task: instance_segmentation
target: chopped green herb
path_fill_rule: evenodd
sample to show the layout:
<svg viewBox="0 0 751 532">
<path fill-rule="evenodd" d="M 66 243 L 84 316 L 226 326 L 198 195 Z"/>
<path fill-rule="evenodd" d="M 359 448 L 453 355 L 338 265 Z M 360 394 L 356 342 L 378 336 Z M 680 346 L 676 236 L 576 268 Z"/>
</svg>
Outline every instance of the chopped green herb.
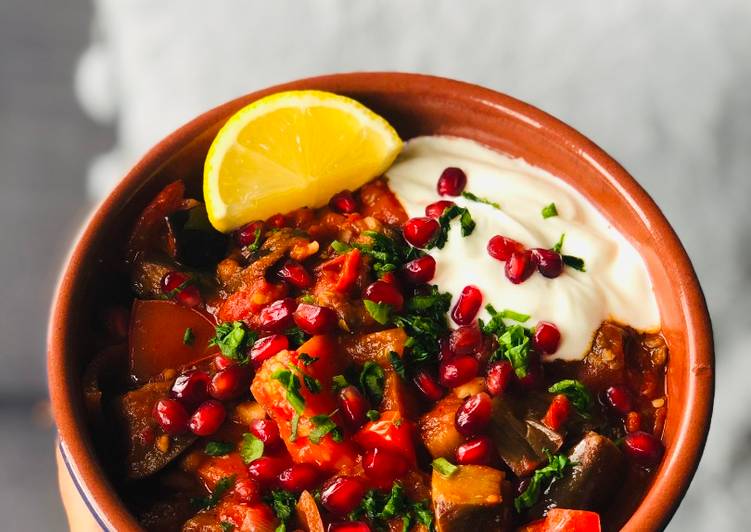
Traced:
<svg viewBox="0 0 751 532">
<path fill-rule="evenodd" d="M 463 197 L 472 201 L 473 201 L 489 205 L 499 210 L 502 208 L 497 202 L 494 202 L 486 198 L 480 197 L 468 191 L 465 191 L 461 193 Z"/>
<path fill-rule="evenodd" d="M 204 451 L 206 455 L 213 456 L 222 456 L 227 454 L 233 450 L 235 446 L 232 443 L 219 441 L 211 441 L 206 444 Z"/>
<path fill-rule="evenodd" d="M 388 529 L 387 521 L 397 518 L 402 518 L 404 532 L 410 529 L 415 522 L 424 523 L 428 530 L 433 530 L 433 514 L 428 508 L 428 501 L 413 502 L 408 499 L 404 489 L 400 483 L 395 482 L 389 492 L 384 492 L 373 490 L 367 491 L 360 504 L 349 516 L 350 520 L 366 519 L 374 523 L 377 530 Z"/>
<path fill-rule="evenodd" d="M 322 438 L 326 435 L 330 433 L 332 438 L 335 442 L 341 442 L 343 438 L 343 434 L 341 430 L 332 419 L 333 413 L 329 415 L 324 414 L 313 416 L 310 421 L 316 426 L 309 434 L 307 439 L 314 444 L 319 444 Z"/>
<path fill-rule="evenodd" d="M 316 301 L 316 297 L 311 294 L 305 294 L 299 297 L 300 302 L 310 304 L 314 304 Z"/>
<path fill-rule="evenodd" d="M 407 379 L 406 370 L 404 363 L 402 359 L 399 354 L 394 351 L 390 351 L 389 356 L 391 364 L 395 371 L 401 378 L 405 380 Z"/>
<path fill-rule="evenodd" d="M 448 477 L 458 470 L 458 467 L 450 462 L 446 458 L 440 457 L 432 461 L 432 467 L 442 475 Z"/>
<path fill-rule="evenodd" d="M 283 490 L 273 490 L 270 494 L 264 497 L 264 501 L 271 506 L 276 516 L 281 522 L 282 531 L 286 529 L 286 524 L 294 514 L 297 501 L 297 497 L 293 493 Z M 277 530 L 280 530 L 278 526 Z"/>
<path fill-rule="evenodd" d="M 364 365 L 359 378 L 360 387 L 373 404 L 378 404 L 382 400 L 385 381 L 385 374 L 383 369 L 377 364 L 371 361 L 367 361 Z"/>
<path fill-rule="evenodd" d="M 412 504 L 412 510 L 417 520 L 417 522 L 423 525 L 430 531 L 434 530 L 433 526 L 434 518 L 432 511 L 429 508 L 428 501 L 421 501 Z"/>
<path fill-rule="evenodd" d="M 581 272 L 586 272 L 585 264 L 582 258 L 569 255 L 563 255 L 562 258 L 564 264 Z"/>
<path fill-rule="evenodd" d="M 242 440 L 239 447 L 240 454 L 245 464 L 249 464 L 263 455 L 264 449 L 264 442 L 251 433 L 244 433 L 242 436 Z"/>
<path fill-rule="evenodd" d="M 508 309 L 504 309 L 500 314 L 502 318 L 509 319 L 516 321 L 520 323 L 524 323 L 530 319 L 530 315 L 525 314 L 514 311 Z"/>
<path fill-rule="evenodd" d="M 299 353 L 298 358 L 298 360 L 302 362 L 304 366 L 309 366 L 319 360 L 318 357 L 313 357 L 311 356 L 306 353 Z"/>
<path fill-rule="evenodd" d="M 387 324 L 389 322 L 391 313 L 391 306 L 385 303 L 379 303 L 366 299 L 363 302 L 366 309 L 375 321 L 383 325 Z"/>
<path fill-rule="evenodd" d="M 571 463 L 566 456 L 561 454 L 553 455 L 546 449 L 543 449 L 548 459 L 548 465 L 535 471 L 528 486 L 522 494 L 515 498 L 514 502 L 514 506 L 517 512 L 521 512 L 525 509 L 533 506 L 539 498 L 543 483 L 548 484 L 555 478 L 562 478 L 566 467 Z"/>
<path fill-rule="evenodd" d="M 291 430 L 290 441 L 295 442 L 297 438 L 298 430 L 300 415 L 298 412 L 295 412 L 291 421 Z"/>
<path fill-rule="evenodd" d="M 257 338 L 257 334 L 246 327 L 245 324 L 239 321 L 230 322 L 226 322 L 216 326 L 216 335 L 209 343 L 210 346 L 218 346 L 223 356 L 238 361 L 242 363 L 247 362 L 247 355 L 246 351 L 250 345 L 254 343 Z"/>
<path fill-rule="evenodd" d="M 548 390 L 550 393 L 566 395 L 576 409 L 579 414 L 586 418 L 590 416 L 589 412 L 593 403 L 592 395 L 583 383 L 574 379 L 564 379 L 553 384 Z"/>
<path fill-rule="evenodd" d="M 499 347 L 493 358 L 497 359 L 497 353 L 510 361 L 515 371 L 516 375 L 520 378 L 526 377 L 528 368 L 529 358 L 529 352 L 531 345 L 531 331 L 520 325 L 512 325 L 507 327 L 503 333 L 498 337 Z"/>
<path fill-rule="evenodd" d="M 393 322 L 396 326 L 404 328 L 408 336 L 405 346 L 409 349 L 409 364 L 432 361 L 437 357 L 440 338 L 448 333 L 448 326 L 446 315 L 451 303 L 451 295 L 447 293 L 441 293 L 436 286 L 431 286 L 428 294 L 418 295 L 408 299 L 405 305 L 406 312 L 393 317 Z"/>
<path fill-rule="evenodd" d="M 285 331 L 285 335 L 287 336 L 289 343 L 291 349 L 295 349 L 302 345 L 306 340 L 307 336 L 299 327 L 295 326 L 290 328 Z"/>
<path fill-rule="evenodd" d="M 380 412 L 371 409 L 367 411 L 366 416 L 370 421 L 376 421 L 381 418 L 380 417 Z"/>
<path fill-rule="evenodd" d="M 502 334 L 506 327 L 503 321 L 503 315 L 494 308 L 491 304 L 487 304 L 485 308 L 491 317 L 490 321 L 488 323 L 484 323 L 479 319 L 479 324 L 481 329 L 484 334 L 493 334 L 497 336 Z"/>
<path fill-rule="evenodd" d="M 166 293 L 159 295 L 159 298 L 165 300 L 172 300 L 189 285 L 193 284 L 194 280 L 190 277 L 187 279 L 177 287 Z"/>
<path fill-rule="evenodd" d="M 254 237 L 254 241 L 246 247 L 249 251 L 254 252 L 260 248 L 262 235 L 261 228 L 257 227 L 255 231 Z"/>
<path fill-rule="evenodd" d="M 199 509 L 209 509 L 214 507 L 225 493 L 233 487 L 236 477 L 234 475 L 220 478 L 215 485 L 213 490 L 208 497 L 195 498 L 191 500 L 193 506 Z"/>
<path fill-rule="evenodd" d="M 436 247 L 442 249 L 447 241 L 451 221 L 458 217 L 460 221 L 461 230 L 464 237 L 469 236 L 473 231 L 476 225 L 472 218 L 468 209 L 454 205 L 444 210 L 443 214 L 439 218 L 440 229 L 433 242 L 429 243 L 428 248 Z"/>
<path fill-rule="evenodd" d="M 271 377 L 274 379 L 279 381 L 284 387 L 286 391 L 286 398 L 290 404 L 299 415 L 303 412 L 305 405 L 304 397 L 300 393 L 300 381 L 291 369 L 278 369 L 272 373 Z"/>
<path fill-rule="evenodd" d="M 558 241 L 554 245 L 551 249 L 560 254 L 564 243 L 566 234 L 562 233 Z"/>
<path fill-rule="evenodd" d="M 365 231 L 361 234 L 370 239 L 371 243 L 358 243 L 346 244 L 335 240 L 331 245 L 333 250 L 340 254 L 345 253 L 354 248 L 358 249 L 364 254 L 371 256 L 373 259 L 372 269 L 380 276 L 389 271 L 393 271 L 406 262 L 417 257 L 420 253 L 417 249 L 388 237 L 384 234 L 373 231 Z"/>
<path fill-rule="evenodd" d="M 332 388 L 334 392 L 337 392 L 345 387 L 349 386 L 349 383 L 344 375 L 335 375 L 332 379 Z"/>
<path fill-rule="evenodd" d="M 220 521 L 220 525 L 222 532 L 232 532 L 235 528 L 233 524 L 225 521 Z"/>
<path fill-rule="evenodd" d="M 194 343 L 195 339 L 195 335 L 190 327 L 189 327 L 185 329 L 183 337 L 183 344 L 190 346 Z"/>
<path fill-rule="evenodd" d="M 552 217 L 558 216 L 558 212 L 555 203 L 550 203 L 550 204 L 544 207 L 541 212 L 543 218 L 546 219 Z"/>
<path fill-rule="evenodd" d="M 303 374 L 303 380 L 306 387 L 311 393 L 316 394 L 320 393 L 321 389 L 321 385 L 319 381 L 315 378 L 307 374 Z"/>
</svg>

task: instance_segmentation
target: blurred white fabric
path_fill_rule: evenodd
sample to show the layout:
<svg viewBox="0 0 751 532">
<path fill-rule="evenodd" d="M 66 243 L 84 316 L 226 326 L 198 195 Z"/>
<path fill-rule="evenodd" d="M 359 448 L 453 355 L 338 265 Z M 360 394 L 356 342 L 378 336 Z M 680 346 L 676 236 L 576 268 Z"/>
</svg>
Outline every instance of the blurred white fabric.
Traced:
<svg viewBox="0 0 751 532">
<path fill-rule="evenodd" d="M 363 70 L 399 70 L 435 74 L 477 83 L 514 95 L 556 115 L 591 137 L 625 165 L 655 198 L 678 231 L 694 261 L 713 314 L 718 351 L 718 391 L 713 428 L 699 473 L 670 528 L 675 530 L 742 529 L 748 526 L 740 499 L 751 492 L 751 421 L 746 410 L 751 390 L 746 384 L 751 362 L 745 348 L 751 340 L 751 217 L 748 206 L 751 190 L 751 2 L 724 0 L 706 3 L 669 0 L 657 3 L 646 0 L 539 2 L 402 0 L 236 1 L 161 0 L 98 0 L 92 43 L 80 61 L 75 83 L 82 105 L 95 120 L 116 123 L 118 143 L 92 163 L 87 186 L 92 197 L 101 197 L 138 157 L 163 136 L 202 111 L 231 98 L 271 84 L 322 73 Z"/>
</svg>

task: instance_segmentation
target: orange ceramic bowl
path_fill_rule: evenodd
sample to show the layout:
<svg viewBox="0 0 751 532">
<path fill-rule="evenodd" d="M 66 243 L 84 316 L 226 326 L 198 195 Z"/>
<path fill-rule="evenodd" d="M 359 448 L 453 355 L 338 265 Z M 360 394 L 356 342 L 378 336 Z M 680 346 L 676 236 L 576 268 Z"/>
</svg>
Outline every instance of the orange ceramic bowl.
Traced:
<svg viewBox="0 0 751 532">
<path fill-rule="evenodd" d="M 210 142 L 228 116 L 252 101 L 275 92 L 293 89 L 320 89 L 353 97 L 387 118 L 404 139 L 427 134 L 466 137 L 545 169 L 574 186 L 632 243 L 645 260 L 652 279 L 670 352 L 667 371 L 668 414 L 664 434 L 666 453 L 646 495 L 630 517 L 624 516 L 624 530 L 645 531 L 663 528 L 678 506 L 698 465 L 710 423 L 714 379 L 712 330 L 703 295 L 691 264 L 676 234 L 651 198 L 620 165 L 589 140 L 565 124 L 528 104 L 485 88 L 441 78 L 401 73 L 352 73 L 306 79 L 258 91 L 208 111 L 162 140 L 133 168 L 95 212 L 74 247 L 63 272 L 53 306 L 49 328 L 48 359 L 50 394 L 63 456 L 83 499 L 104 529 L 123 531 L 139 528 L 98 463 L 84 417 L 81 384 L 82 369 L 94 350 L 87 339 L 98 293 L 106 289 L 108 276 L 126 234 L 138 213 L 161 188 L 176 178 L 184 178 L 199 193 L 204 159 Z"/>
</svg>

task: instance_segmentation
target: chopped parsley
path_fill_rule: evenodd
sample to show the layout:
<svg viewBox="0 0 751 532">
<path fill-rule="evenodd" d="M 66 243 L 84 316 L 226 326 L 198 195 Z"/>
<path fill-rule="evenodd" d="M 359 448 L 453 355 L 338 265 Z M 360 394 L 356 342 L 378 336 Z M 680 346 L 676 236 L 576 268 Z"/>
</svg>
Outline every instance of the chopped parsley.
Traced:
<svg viewBox="0 0 751 532">
<path fill-rule="evenodd" d="M 463 197 L 472 201 L 489 205 L 500 211 L 501 207 L 497 202 L 494 202 L 486 198 L 480 197 L 468 191 L 461 192 Z"/>
<path fill-rule="evenodd" d="M 394 351 L 389 351 L 389 358 L 392 366 L 397 375 L 399 375 L 402 379 L 407 380 L 406 368 L 404 363 L 399 354 Z"/>
<path fill-rule="evenodd" d="M 300 414 L 304 411 L 305 403 L 305 399 L 300 393 L 301 382 L 291 369 L 278 369 L 272 373 L 271 377 L 282 384 L 286 391 L 286 399 L 297 413 Z"/>
<path fill-rule="evenodd" d="M 437 235 L 428 246 L 428 248 L 436 247 L 442 249 L 447 241 L 451 221 L 458 217 L 460 221 L 462 236 L 467 237 L 473 232 L 476 225 L 468 209 L 453 205 L 447 208 L 439 218 L 440 229 Z"/>
<path fill-rule="evenodd" d="M 318 357 L 313 357 L 306 353 L 299 353 L 298 358 L 298 360 L 302 362 L 304 366 L 309 366 L 319 360 Z"/>
<path fill-rule="evenodd" d="M 218 346 L 223 356 L 242 363 L 247 362 L 247 349 L 257 340 L 257 334 L 246 327 L 245 324 L 239 321 L 226 322 L 216 326 L 215 337 L 209 341 L 209 346 Z"/>
<path fill-rule="evenodd" d="M 561 236 L 554 246 L 550 249 L 558 253 L 561 253 L 563 263 L 567 266 L 582 272 L 586 272 L 585 262 L 582 258 L 570 255 L 563 254 L 562 253 L 562 250 L 566 234 L 562 232 Z"/>
<path fill-rule="evenodd" d="M 330 434 L 333 441 L 340 442 L 343 440 L 343 433 L 333 420 L 332 417 L 334 413 L 328 415 L 324 414 L 318 415 L 311 417 L 311 421 L 315 426 L 308 436 L 309 441 L 314 444 L 319 444 L 321 440 L 325 435 Z"/>
<path fill-rule="evenodd" d="M 431 464 L 433 468 L 445 477 L 449 477 L 458 470 L 457 466 L 453 464 L 445 458 L 441 457 L 435 459 Z"/>
<path fill-rule="evenodd" d="M 374 231 L 365 231 L 361 234 L 370 239 L 371 243 L 354 243 L 348 244 L 338 241 L 332 242 L 331 246 L 333 250 L 340 254 L 346 253 L 355 248 L 359 249 L 362 253 L 372 257 L 373 261 L 372 266 L 374 272 L 380 277 L 384 274 L 397 269 L 406 262 L 418 257 L 421 253 L 419 250 L 402 242 L 399 242 L 381 233 Z"/>
<path fill-rule="evenodd" d="M 522 323 L 527 321 L 531 316 L 506 309 L 499 312 L 490 303 L 485 307 L 492 318 L 486 323 L 479 322 L 482 333 L 496 336 L 499 346 L 491 358 L 491 362 L 503 358 L 510 361 L 518 378 L 524 378 L 527 374 L 531 345 L 532 331 L 520 324 L 506 325 L 503 319 L 509 319 Z"/>
<path fill-rule="evenodd" d="M 554 245 L 551 249 L 557 253 L 561 253 L 566 234 L 562 233 L 558 241 Z"/>
<path fill-rule="evenodd" d="M 195 340 L 195 336 L 192 329 L 189 327 L 185 329 L 183 337 L 183 344 L 190 346 L 192 346 Z"/>
<path fill-rule="evenodd" d="M 305 294 L 301 296 L 300 295 L 299 301 L 303 303 L 312 304 L 316 303 L 316 297 L 311 294 Z"/>
<path fill-rule="evenodd" d="M 431 286 L 429 294 L 417 295 L 408 299 L 405 305 L 405 312 L 392 318 L 392 322 L 398 327 L 402 327 L 409 336 L 405 345 L 409 351 L 409 363 L 418 363 L 432 361 L 437 357 L 440 338 L 448 333 L 448 325 L 446 314 L 450 306 L 452 296 L 448 293 L 441 293 L 436 286 Z"/>
<path fill-rule="evenodd" d="M 564 379 L 553 384 L 548 390 L 550 393 L 559 394 L 564 394 L 571 402 L 581 416 L 587 418 L 591 407 L 593 403 L 592 395 L 583 383 L 574 379 Z"/>
<path fill-rule="evenodd" d="M 522 494 L 515 498 L 514 503 L 514 507 L 518 513 L 533 506 L 539 498 L 543 484 L 548 484 L 555 478 L 559 479 L 563 477 L 565 468 L 571 463 L 565 455 L 560 454 L 552 455 L 547 449 L 543 449 L 548 459 L 548 465 L 535 471 L 528 486 Z"/>
<path fill-rule="evenodd" d="M 370 421 L 376 421 L 380 419 L 380 412 L 371 409 L 367 411 L 366 416 Z"/>
<path fill-rule="evenodd" d="M 303 373 L 303 381 L 306 387 L 311 393 L 316 394 L 320 393 L 322 387 L 319 380 L 309 375 Z"/>
<path fill-rule="evenodd" d="M 206 444 L 204 451 L 206 454 L 214 457 L 219 456 L 223 456 L 227 454 L 233 450 L 235 446 L 232 443 L 219 441 L 211 441 Z"/>
<path fill-rule="evenodd" d="M 379 303 L 366 299 L 362 301 L 367 311 L 373 318 L 377 322 L 382 325 L 386 325 L 390 321 L 391 315 L 391 306 L 385 303 Z"/>
<path fill-rule="evenodd" d="M 295 443 L 297 437 L 300 415 L 298 412 L 295 412 L 291 421 L 291 428 L 290 441 Z"/>
<path fill-rule="evenodd" d="M 373 490 L 368 491 L 359 505 L 349 516 L 350 521 L 365 518 L 376 524 L 378 530 L 387 529 L 386 522 L 393 519 L 401 517 L 404 532 L 408 531 L 416 523 L 421 523 L 429 530 L 433 530 L 433 514 L 428 508 L 427 501 L 413 502 L 406 497 L 405 491 L 400 483 L 395 482 L 389 492 L 384 492 Z"/>
<path fill-rule="evenodd" d="M 214 508 L 224 494 L 234 486 L 236 475 L 229 476 L 220 478 L 215 485 L 213 490 L 208 497 L 193 498 L 191 501 L 194 507 L 200 510 Z"/>
<path fill-rule="evenodd" d="M 251 433 L 244 433 L 242 436 L 242 440 L 239 447 L 240 454 L 245 464 L 249 464 L 263 455 L 264 449 L 264 442 Z"/>
<path fill-rule="evenodd" d="M 271 491 L 271 493 L 264 497 L 264 501 L 271 506 L 276 516 L 280 520 L 281 524 L 276 529 L 277 532 L 284 532 L 286 529 L 286 525 L 294 513 L 297 500 L 296 496 L 292 493 L 288 491 L 279 489 Z"/>
<path fill-rule="evenodd" d="M 285 331 L 285 335 L 287 336 L 289 343 L 291 349 L 295 349 L 301 346 L 307 339 L 306 335 L 299 327 L 295 326 L 290 328 Z"/>
<path fill-rule="evenodd" d="M 250 252 L 254 252 L 261 248 L 262 233 L 261 228 L 257 227 L 254 234 L 254 241 L 246 247 Z"/>
<path fill-rule="evenodd" d="M 360 386 L 365 395 L 370 399 L 373 404 L 380 403 L 383 397 L 385 381 L 385 374 L 383 369 L 377 364 L 371 361 L 367 361 L 364 365 L 359 377 Z"/>
<path fill-rule="evenodd" d="M 235 528 L 233 524 L 229 522 L 224 521 L 220 521 L 220 525 L 222 532 L 232 532 Z"/>
<path fill-rule="evenodd" d="M 558 216 L 558 212 L 555 203 L 551 203 L 543 208 L 541 212 L 543 218 L 546 219 L 552 217 Z"/>
<path fill-rule="evenodd" d="M 332 379 L 332 389 L 335 393 L 349 385 L 349 383 L 344 375 L 335 375 Z"/>
</svg>

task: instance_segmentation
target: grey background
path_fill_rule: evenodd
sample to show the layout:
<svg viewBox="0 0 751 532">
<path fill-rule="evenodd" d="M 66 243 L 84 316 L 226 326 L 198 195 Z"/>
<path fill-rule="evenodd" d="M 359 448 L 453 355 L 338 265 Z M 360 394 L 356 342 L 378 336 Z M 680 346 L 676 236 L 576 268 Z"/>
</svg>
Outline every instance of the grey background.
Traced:
<svg viewBox="0 0 751 532">
<path fill-rule="evenodd" d="M 342 0 L 254 2 L 217 1 L 210 4 L 196 0 L 118 0 L 47 2 L 3 0 L 0 6 L 0 300 L 5 305 L 0 317 L 3 369 L 0 373 L 0 510 L 3 530 L 62 530 L 65 526 L 56 496 L 52 450 L 54 432 L 45 409 L 44 346 L 47 310 L 57 272 L 75 231 L 96 200 L 150 145 L 193 115 L 234 96 L 273 83 L 326 72 L 361 70 L 410 70 L 447 76 L 487 85 L 533 103 L 578 128 L 623 163 L 660 204 L 689 251 L 706 292 L 715 327 L 718 364 L 716 414 L 701 468 L 670 530 L 742 529 L 748 526 L 741 500 L 751 492 L 751 420 L 747 412 L 751 389 L 746 383 L 751 364 L 746 347 L 751 339 L 751 214 L 751 4 L 743 0 L 706 3 L 630 1 L 360 1 Z"/>
</svg>

